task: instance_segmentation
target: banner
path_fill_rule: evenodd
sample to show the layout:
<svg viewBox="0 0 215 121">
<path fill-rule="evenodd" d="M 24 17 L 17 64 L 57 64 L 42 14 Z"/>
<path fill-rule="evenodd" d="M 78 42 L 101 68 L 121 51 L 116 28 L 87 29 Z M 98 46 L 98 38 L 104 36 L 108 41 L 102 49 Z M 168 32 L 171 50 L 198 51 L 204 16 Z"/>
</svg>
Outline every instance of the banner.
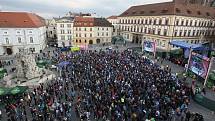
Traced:
<svg viewBox="0 0 215 121">
<path fill-rule="evenodd" d="M 156 46 L 155 42 L 147 41 L 145 41 L 144 44 L 144 50 L 149 52 L 153 52 L 153 54 L 156 50 Z"/>
<path fill-rule="evenodd" d="M 196 74 L 202 77 L 202 78 L 206 78 L 209 66 L 210 60 L 208 57 L 204 56 L 201 55 L 196 53 L 192 53 L 189 66 L 189 69 Z"/>
</svg>

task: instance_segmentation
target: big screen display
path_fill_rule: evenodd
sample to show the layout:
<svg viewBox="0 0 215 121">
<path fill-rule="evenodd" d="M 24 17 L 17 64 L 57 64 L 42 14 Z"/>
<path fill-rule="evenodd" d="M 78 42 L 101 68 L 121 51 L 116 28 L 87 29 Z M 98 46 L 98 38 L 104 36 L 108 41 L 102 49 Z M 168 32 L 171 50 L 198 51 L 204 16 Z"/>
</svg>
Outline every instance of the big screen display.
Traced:
<svg viewBox="0 0 215 121">
<path fill-rule="evenodd" d="M 206 78 L 207 73 L 208 71 L 210 60 L 208 57 L 204 56 L 201 55 L 196 53 L 192 53 L 190 61 L 189 68 L 192 72 L 202 77 L 202 78 Z"/>
<path fill-rule="evenodd" d="M 144 50 L 150 52 L 155 52 L 156 51 L 156 47 L 155 42 L 147 41 L 145 41 L 144 44 Z"/>
</svg>

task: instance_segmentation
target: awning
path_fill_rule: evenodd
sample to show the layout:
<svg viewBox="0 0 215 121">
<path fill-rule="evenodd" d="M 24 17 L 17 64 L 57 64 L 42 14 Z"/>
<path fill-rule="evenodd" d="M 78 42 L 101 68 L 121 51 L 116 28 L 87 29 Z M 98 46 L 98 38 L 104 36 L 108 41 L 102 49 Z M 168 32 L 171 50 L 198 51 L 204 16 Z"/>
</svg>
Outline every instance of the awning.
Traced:
<svg viewBox="0 0 215 121">
<path fill-rule="evenodd" d="M 21 94 L 27 91 L 28 89 L 28 87 L 26 86 L 17 86 L 12 88 L 0 87 L 0 96 L 8 95 L 12 95 Z"/>
<path fill-rule="evenodd" d="M 29 88 L 26 86 L 17 86 L 12 88 L 11 87 L 9 94 L 14 95 L 19 94 L 23 94 L 21 93 L 27 92 L 25 91 Z"/>
<path fill-rule="evenodd" d="M 176 40 L 174 40 L 170 42 L 170 45 L 175 45 L 173 46 L 179 47 L 183 49 L 191 49 L 192 48 L 194 50 L 208 50 L 208 48 L 203 46 L 202 44 L 194 44 L 188 43 L 184 41 Z"/>
</svg>

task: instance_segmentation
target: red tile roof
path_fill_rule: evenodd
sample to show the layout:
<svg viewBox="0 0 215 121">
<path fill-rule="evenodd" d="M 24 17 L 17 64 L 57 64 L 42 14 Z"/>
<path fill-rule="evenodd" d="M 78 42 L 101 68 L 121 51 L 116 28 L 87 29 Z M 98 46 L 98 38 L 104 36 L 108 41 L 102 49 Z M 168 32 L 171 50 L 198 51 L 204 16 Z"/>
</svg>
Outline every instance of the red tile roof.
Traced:
<svg viewBox="0 0 215 121">
<path fill-rule="evenodd" d="M 32 13 L 20 12 L 0 12 L 0 28 L 36 28 L 40 27 L 45 26 L 45 20 L 41 17 L 37 15 Z"/>
<path fill-rule="evenodd" d="M 118 16 L 111 16 L 106 19 L 117 19 Z"/>
<path fill-rule="evenodd" d="M 211 7 L 201 6 L 203 5 L 191 4 L 186 4 L 182 2 L 174 1 L 176 2 L 172 1 L 174 2 L 168 2 L 152 4 L 142 5 L 137 6 L 133 6 L 128 9 L 120 15 L 120 17 L 133 16 L 151 16 L 168 15 L 172 15 L 187 16 L 191 17 L 208 18 L 215 18 L 215 9 Z"/>
</svg>

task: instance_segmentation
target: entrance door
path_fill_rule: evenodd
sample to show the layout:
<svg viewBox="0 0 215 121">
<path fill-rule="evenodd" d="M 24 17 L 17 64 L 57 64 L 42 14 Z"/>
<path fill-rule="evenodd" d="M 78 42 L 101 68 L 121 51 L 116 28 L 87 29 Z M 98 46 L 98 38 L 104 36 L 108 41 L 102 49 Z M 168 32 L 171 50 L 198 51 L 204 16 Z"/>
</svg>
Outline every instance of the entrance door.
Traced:
<svg viewBox="0 0 215 121">
<path fill-rule="evenodd" d="M 93 40 L 89 40 L 89 44 L 93 44 Z"/>
<path fill-rule="evenodd" d="M 8 55 L 12 55 L 12 49 L 10 48 L 6 48 L 6 51 Z"/>
<path fill-rule="evenodd" d="M 100 42 L 100 39 L 96 39 L 97 44 L 101 43 Z"/>
</svg>

